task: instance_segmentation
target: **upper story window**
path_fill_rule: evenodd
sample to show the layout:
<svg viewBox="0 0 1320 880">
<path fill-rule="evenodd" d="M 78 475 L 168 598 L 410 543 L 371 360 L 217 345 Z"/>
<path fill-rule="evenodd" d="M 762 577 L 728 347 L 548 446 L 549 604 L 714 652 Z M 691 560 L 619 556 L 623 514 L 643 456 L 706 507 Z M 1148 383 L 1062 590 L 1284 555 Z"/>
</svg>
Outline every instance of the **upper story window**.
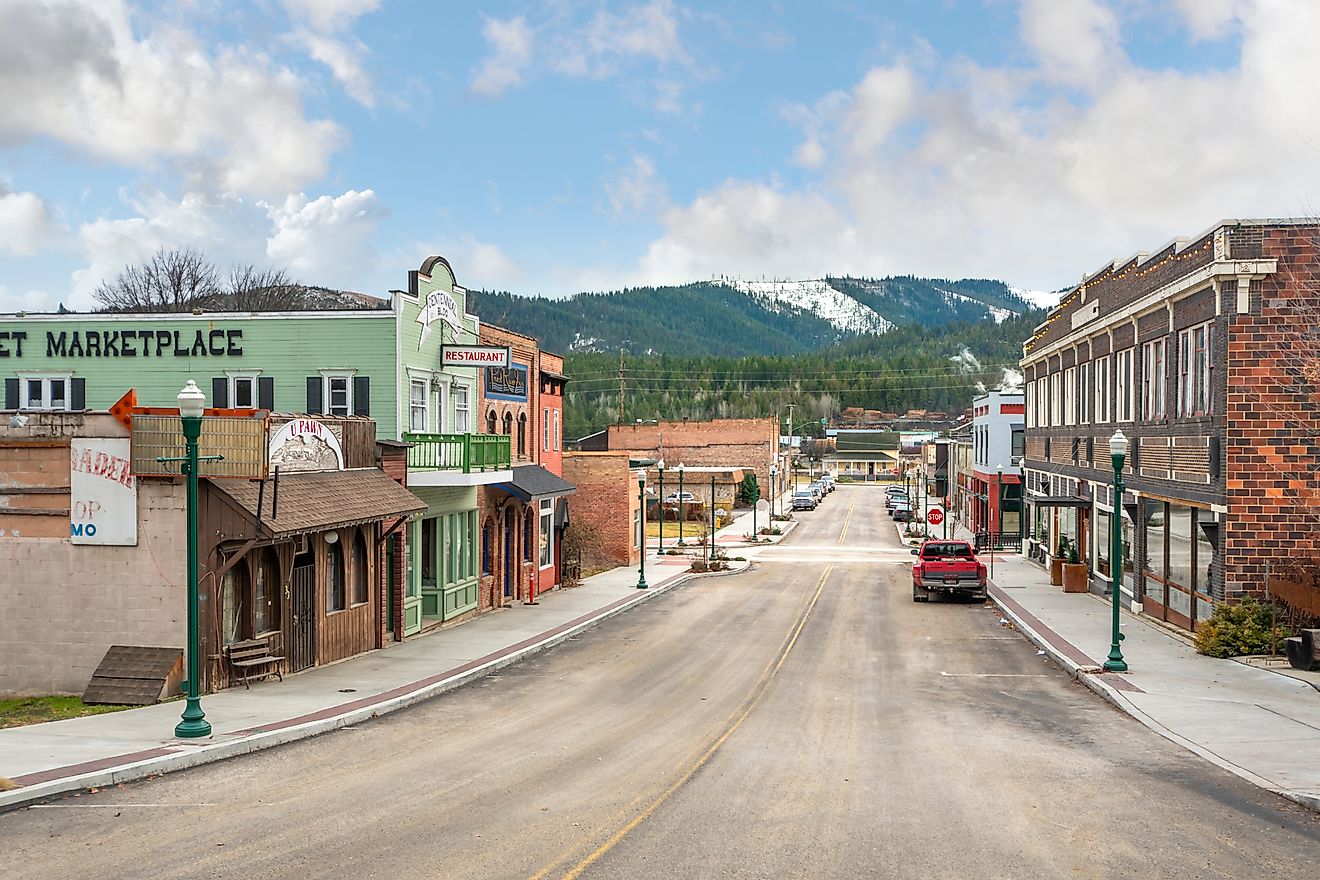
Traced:
<svg viewBox="0 0 1320 880">
<path fill-rule="evenodd" d="M 1133 401 L 1135 394 L 1133 375 L 1134 349 L 1130 348 L 1116 353 L 1114 364 L 1115 375 L 1114 384 L 1114 422 L 1129 422 L 1134 420 Z"/>
<path fill-rule="evenodd" d="M 1091 373 L 1091 363 L 1080 364 L 1078 377 L 1079 381 L 1077 395 L 1078 423 L 1084 425 L 1090 423 L 1090 413 L 1091 397 L 1090 393 Z"/>
<path fill-rule="evenodd" d="M 65 411 L 73 409 L 71 398 L 72 373 L 37 374 L 29 373 L 20 374 L 18 381 L 19 399 L 16 407 L 24 410 Z"/>
<path fill-rule="evenodd" d="M 228 388 L 228 405 L 234 408 L 258 408 L 258 378 L 260 374 L 260 370 L 226 371 L 226 376 Z M 217 400 L 216 405 L 220 405 Z"/>
<path fill-rule="evenodd" d="M 555 409 L 554 414 L 554 449 L 558 451 L 562 450 L 562 442 L 560 418 L 560 411 Z"/>
<path fill-rule="evenodd" d="M 487 414 L 486 427 L 486 433 L 492 435 L 497 434 L 497 416 L 495 410 L 491 409 Z"/>
<path fill-rule="evenodd" d="M 1177 412 L 1179 416 L 1199 416 L 1209 414 L 1213 411 L 1213 387 L 1212 383 L 1213 365 L 1211 346 L 1211 323 L 1206 323 L 1179 332 L 1178 342 Z"/>
<path fill-rule="evenodd" d="M 543 409 L 542 430 L 542 441 L 543 451 L 549 451 L 550 447 L 550 409 Z"/>
<path fill-rule="evenodd" d="M 1069 367 L 1064 372 L 1063 385 L 1064 405 L 1063 424 L 1070 426 L 1077 422 L 1077 371 L 1075 367 Z"/>
<path fill-rule="evenodd" d="M 1165 400 L 1166 374 L 1166 347 L 1164 339 L 1157 339 L 1144 345 L 1142 351 L 1142 400 L 1141 413 L 1144 420 L 1162 419 L 1166 415 Z"/>
<path fill-rule="evenodd" d="M 1060 374 L 1056 372 L 1049 375 L 1050 425 L 1058 426 L 1063 424 L 1063 403 L 1062 390 L 1060 386 Z"/>
<path fill-rule="evenodd" d="M 454 385 L 452 393 L 454 416 L 453 428 L 455 433 L 467 433 L 471 432 L 469 397 L 469 388 L 465 385 Z"/>
<path fill-rule="evenodd" d="M 418 433 L 424 433 L 428 431 L 429 407 L 428 381 L 423 377 L 412 377 L 409 383 L 409 430 Z"/>
<path fill-rule="evenodd" d="M 357 371 L 353 369 L 323 369 L 318 377 L 309 377 L 307 390 L 308 412 L 337 416 L 369 415 L 369 378 L 356 375 Z"/>
<path fill-rule="evenodd" d="M 1108 422 L 1110 418 L 1109 409 L 1109 375 L 1110 357 L 1106 355 L 1094 361 L 1094 387 L 1093 420 L 1098 423 Z"/>
<path fill-rule="evenodd" d="M 525 457 L 527 453 L 526 435 L 528 422 L 526 413 L 520 413 L 517 426 L 517 452 L 518 456 Z"/>
</svg>

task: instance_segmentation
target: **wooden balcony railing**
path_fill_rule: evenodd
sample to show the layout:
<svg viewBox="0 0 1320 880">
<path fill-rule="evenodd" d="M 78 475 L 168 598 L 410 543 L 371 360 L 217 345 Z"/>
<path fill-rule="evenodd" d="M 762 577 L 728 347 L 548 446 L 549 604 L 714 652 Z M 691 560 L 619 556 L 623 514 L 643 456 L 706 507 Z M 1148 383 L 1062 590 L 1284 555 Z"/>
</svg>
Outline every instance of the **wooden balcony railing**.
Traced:
<svg viewBox="0 0 1320 880">
<path fill-rule="evenodd" d="M 413 470 L 448 470 L 469 473 L 482 471 L 508 469 L 511 465 L 511 437 L 503 435 L 403 433 L 402 440 L 412 445 L 408 452 L 408 467 Z"/>
</svg>

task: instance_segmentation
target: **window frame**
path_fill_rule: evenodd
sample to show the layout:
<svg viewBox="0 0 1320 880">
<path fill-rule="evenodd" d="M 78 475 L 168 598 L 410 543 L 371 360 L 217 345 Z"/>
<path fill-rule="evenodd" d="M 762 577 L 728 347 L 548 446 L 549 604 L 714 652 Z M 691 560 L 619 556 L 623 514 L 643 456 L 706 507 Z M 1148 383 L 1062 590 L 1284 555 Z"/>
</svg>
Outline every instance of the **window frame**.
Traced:
<svg viewBox="0 0 1320 880">
<path fill-rule="evenodd" d="M 539 549 L 538 563 L 541 570 L 552 567 L 554 563 L 554 536 L 553 531 L 554 499 L 541 499 L 539 503 L 539 513 L 538 524 L 540 528 L 540 533 L 538 541 Z"/>
<path fill-rule="evenodd" d="M 1070 426 L 1077 424 L 1077 367 L 1068 367 L 1063 370 L 1063 425 Z"/>
<path fill-rule="evenodd" d="M 343 546 L 343 538 L 341 534 L 334 543 L 327 542 L 327 551 L 325 609 L 326 616 L 344 611 L 348 608 L 347 583 L 347 561 Z"/>
<path fill-rule="evenodd" d="M 259 397 L 258 379 L 263 371 L 259 369 L 225 369 L 225 373 L 229 406 L 236 409 L 258 409 Z M 247 383 L 250 389 L 249 404 L 245 405 L 239 403 L 238 392 L 240 382 Z"/>
<path fill-rule="evenodd" d="M 1106 354 L 1094 360 L 1093 395 L 1094 399 L 1093 422 L 1099 424 L 1111 421 L 1109 408 L 1110 398 L 1110 371 L 1111 355 Z"/>
<path fill-rule="evenodd" d="M 355 537 L 352 555 L 352 593 L 349 599 L 350 608 L 369 604 L 371 599 L 370 580 L 370 557 L 363 528 L 359 528 Z"/>
<path fill-rule="evenodd" d="M 351 417 L 354 411 L 353 379 L 358 374 L 356 369 L 343 368 L 319 369 L 322 380 L 322 413 L 326 415 L 345 417 Z M 336 406 L 333 402 L 334 388 L 334 383 L 341 380 L 344 384 L 344 413 L 336 412 Z"/>
<path fill-rule="evenodd" d="M 1167 413 L 1166 391 L 1168 367 L 1166 337 L 1161 337 L 1142 344 L 1141 373 L 1141 420 L 1146 421 L 1153 421 L 1165 418 Z"/>
<path fill-rule="evenodd" d="M 430 423 L 430 382 L 426 377 L 409 373 L 408 411 L 409 416 L 408 421 L 410 433 L 429 433 Z M 420 403 L 414 399 L 414 393 L 420 385 L 422 393 Z M 421 419 L 421 428 L 417 427 L 417 417 L 420 413 Z"/>
<path fill-rule="evenodd" d="M 252 560 L 256 575 L 251 578 L 253 595 L 252 622 L 254 638 L 280 632 L 282 628 L 282 566 L 277 552 L 273 547 L 267 546 L 261 550 L 257 559 Z M 263 599 L 269 602 L 269 614 L 263 614 L 262 605 Z M 267 582 L 267 575 L 273 575 L 273 584 Z"/>
<path fill-rule="evenodd" d="M 471 395 L 469 385 L 456 382 L 453 386 L 454 433 L 466 434 L 471 432 L 470 405 Z"/>
<path fill-rule="evenodd" d="M 17 374 L 19 381 L 19 410 L 37 412 L 72 412 L 71 404 L 73 371 L 33 371 L 19 370 Z M 49 402 L 53 404 L 51 389 L 51 382 L 63 382 L 63 406 L 57 407 L 44 403 Z M 28 382 L 40 382 L 43 406 L 31 406 Z"/>
</svg>

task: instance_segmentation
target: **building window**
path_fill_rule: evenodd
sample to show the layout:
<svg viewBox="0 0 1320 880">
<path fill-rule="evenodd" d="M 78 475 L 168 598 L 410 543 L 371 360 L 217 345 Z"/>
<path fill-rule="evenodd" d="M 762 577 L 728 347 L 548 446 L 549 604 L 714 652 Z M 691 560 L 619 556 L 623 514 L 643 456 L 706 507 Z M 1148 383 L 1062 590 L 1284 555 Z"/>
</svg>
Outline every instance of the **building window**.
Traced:
<svg viewBox="0 0 1320 880">
<path fill-rule="evenodd" d="M 420 530 L 421 538 L 421 580 L 424 587 L 436 587 L 438 574 L 437 556 L 438 518 L 427 518 L 422 521 Z"/>
<path fill-rule="evenodd" d="M 221 596 L 222 604 L 222 637 L 225 644 L 237 642 L 244 638 L 244 625 L 245 607 L 248 590 L 248 573 L 246 561 L 241 560 L 227 571 L 222 580 Z"/>
<path fill-rule="evenodd" d="M 329 568 L 327 586 L 326 609 L 327 613 L 342 611 L 346 606 L 346 583 L 345 558 L 341 539 L 327 545 Z"/>
<path fill-rule="evenodd" d="M 1011 439 L 1011 455 L 1015 462 L 1020 462 L 1024 455 L 1025 451 L 1025 438 L 1024 431 L 1020 428 L 1012 428 Z"/>
<path fill-rule="evenodd" d="M 525 562 L 532 562 L 532 550 L 534 541 L 533 518 L 532 510 L 527 510 L 524 517 L 523 556 Z"/>
<path fill-rule="evenodd" d="M 1050 424 L 1056 426 L 1063 425 L 1063 403 L 1062 390 L 1060 386 L 1060 374 L 1056 372 L 1049 376 L 1049 392 L 1051 413 L 1050 418 Z"/>
<path fill-rule="evenodd" d="M 1064 403 L 1063 424 L 1070 426 L 1077 423 L 1077 397 L 1076 393 L 1077 385 L 1077 372 L 1075 367 L 1069 367 L 1064 372 L 1063 377 L 1064 389 L 1063 387 Z"/>
<path fill-rule="evenodd" d="M 481 567 L 482 573 L 488 575 L 493 573 L 493 562 L 494 550 L 493 546 L 494 536 L 494 529 L 493 520 L 488 518 L 482 528 Z"/>
<path fill-rule="evenodd" d="M 495 410 L 491 409 L 488 413 L 487 418 L 486 434 L 493 435 L 497 433 L 497 416 Z"/>
<path fill-rule="evenodd" d="M 469 388 L 464 385 L 453 385 L 454 422 L 454 432 L 462 434 L 470 432 L 469 403 Z"/>
<path fill-rule="evenodd" d="M 353 562 L 353 604 L 359 605 L 369 602 L 369 575 L 368 554 L 365 540 L 361 529 L 359 529 L 354 543 Z"/>
<path fill-rule="evenodd" d="M 1177 405 L 1178 416 L 1198 416 L 1212 413 L 1212 383 L 1211 378 L 1212 364 L 1210 347 L 1211 339 L 1211 325 L 1207 323 L 1181 331 L 1179 335 L 1178 360 Z"/>
<path fill-rule="evenodd" d="M 1110 421 L 1109 406 L 1109 369 L 1110 359 L 1107 355 L 1096 360 L 1094 368 L 1094 396 L 1093 421 L 1101 423 Z"/>
<path fill-rule="evenodd" d="M 18 407 L 25 410 L 54 411 L 66 411 L 71 409 L 69 395 L 72 373 L 43 374 L 22 374 L 20 378 L 21 395 Z"/>
<path fill-rule="evenodd" d="M 255 625 L 254 629 L 257 635 L 280 630 L 281 588 L 280 566 L 278 555 L 273 548 L 267 547 L 262 551 L 260 560 L 256 567 L 255 594 L 254 599 Z"/>
<path fill-rule="evenodd" d="M 1091 421 L 1089 410 L 1091 405 L 1090 383 L 1091 377 L 1091 363 L 1084 363 L 1079 366 L 1079 384 L 1077 400 L 1078 414 L 1078 423 L 1085 425 Z"/>
<path fill-rule="evenodd" d="M 527 418 L 526 413 L 520 413 L 517 428 L 517 454 L 521 457 L 525 457 L 527 452 L 526 441 Z"/>
<path fill-rule="evenodd" d="M 428 381 L 424 378 L 411 378 L 409 384 L 409 430 L 416 433 L 425 433 L 428 429 L 429 401 L 428 396 Z"/>
<path fill-rule="evenodd" d="M 323 412 L 328 415 L 348 417 L 353 413 L 353 371 L 322 371 L 324 408 Z"/>
<path fill-rule="evenodd" d="M 1117 354 L 1115 364 L 1114 421 L 1119 422 L 1126 422 L 1133 421 L 1133 399 L 1134 395 L 1133 372 L 1134 349 L 1129 348 Z"/>
<path fill-rule="evenodd" d="M 550 409 L 543 409 L 542 430 L 542 443 L 543 451 L 548 451 L 550 448 Z"/>
<path fill-rule="evenodd" d="M 560 419 L 560 411 L 556 409 L 553 413 L 554 425 L 554 449 L 557 451 L 562 450 L 562 443 Z"/>
<path fill-rule="evenodd" d="M 1144 345 L 1142 353 L 1142 402 L 1141 413 L 1144 420 L 1162 419 L 1165 415 L 1165 394 L 1166 380 L 1165 339 L 1157 339 Z"/>
<path fill-rule="evenodd" d="M 542 569 L 553 565 L 553 517 L 554 503 L 553 499 L 545 499 L 540 501 L 540 506 L 539 564 Z"/>
<path fill-rule="evenodd" d="M 513 418 L 511 412 L 505 411 L 503 418 L 503 434 L 507 436 L 513 434 Z"/>
</svg>

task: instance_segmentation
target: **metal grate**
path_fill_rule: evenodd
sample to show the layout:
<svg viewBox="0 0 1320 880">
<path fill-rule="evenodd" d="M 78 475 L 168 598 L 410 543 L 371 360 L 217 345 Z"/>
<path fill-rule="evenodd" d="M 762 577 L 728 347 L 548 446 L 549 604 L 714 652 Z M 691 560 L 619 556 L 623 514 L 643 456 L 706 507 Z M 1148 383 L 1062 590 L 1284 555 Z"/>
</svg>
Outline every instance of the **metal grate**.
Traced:
<svg viewBox="0 0 1320 880">
<path fill-rule="evenodd" d="M 199 462 L 199 477 L 261 479 L 267 477 L 267 418 L 216 417 L 204 417 L 199 444 L 199 456 L 221 455 L 223 460 Z M 181 419 L 176 416 L 157 416 L 135 415 L 133 419 L 131 455 L 133 476 L 178 476 L 180 472 L 180 462 L 158 462 L 157 458 L 181 458 L 186 454 Z"/>
</svg>

